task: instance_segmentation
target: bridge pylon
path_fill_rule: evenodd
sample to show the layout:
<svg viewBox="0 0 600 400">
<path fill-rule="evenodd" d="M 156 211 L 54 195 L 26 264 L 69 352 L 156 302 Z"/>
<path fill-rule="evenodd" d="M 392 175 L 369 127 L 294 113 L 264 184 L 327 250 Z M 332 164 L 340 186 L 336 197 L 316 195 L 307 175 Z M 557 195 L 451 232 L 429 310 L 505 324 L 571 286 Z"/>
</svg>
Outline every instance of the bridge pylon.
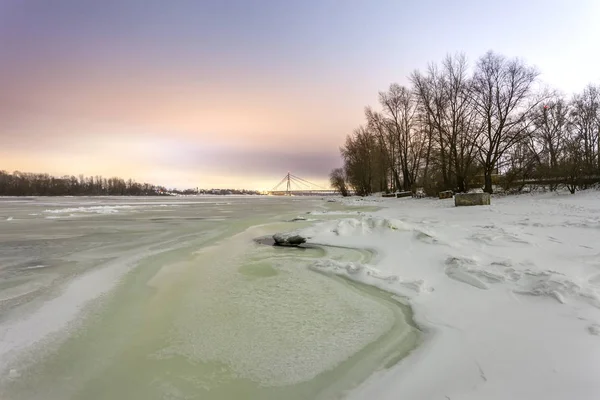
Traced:
<svg viewBox="0 0 600 400">
<path fill-rule="evenodd" d="M 308 195 L 329 195 L 337 193 L 333 190 L 324 188 L 288 172 L 283 178 L 272 190 L 268 192 L 271 195 L 283 195 L 287 196 Z"/>
</svg>

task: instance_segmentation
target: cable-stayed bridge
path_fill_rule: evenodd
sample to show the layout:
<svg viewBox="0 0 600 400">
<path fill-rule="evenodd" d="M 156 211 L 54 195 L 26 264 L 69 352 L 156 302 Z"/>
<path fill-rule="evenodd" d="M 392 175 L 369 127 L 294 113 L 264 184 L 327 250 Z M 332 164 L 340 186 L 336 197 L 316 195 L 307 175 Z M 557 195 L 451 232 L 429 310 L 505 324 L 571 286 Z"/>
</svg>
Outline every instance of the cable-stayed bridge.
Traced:
<svg viewBox="0 0 600 400">
<path fill-rule="evenodd" d="M 335 190 L 327 189 L 292 174 L 289 172 L 283 178 L 272 190 L 268 192 L 269 195 L 292 196 L 308 196 L 312 195 L 316 196 L 333 195 L 337 193 Z"/>
</svg>

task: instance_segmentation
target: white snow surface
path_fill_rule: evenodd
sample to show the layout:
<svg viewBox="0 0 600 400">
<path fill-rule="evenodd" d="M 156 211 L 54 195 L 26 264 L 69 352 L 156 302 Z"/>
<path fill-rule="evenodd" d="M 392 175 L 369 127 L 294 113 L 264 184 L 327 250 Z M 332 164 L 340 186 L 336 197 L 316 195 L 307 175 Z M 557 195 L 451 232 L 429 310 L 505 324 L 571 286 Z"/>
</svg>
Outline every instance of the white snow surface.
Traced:
<svg viewBox="0 0 600 400">
<path fill-rule="evenodd" d="M 600 399 L 600 238 L 600 191 L 587 191 L 571 195 L 562 193 L 493 197 L 491 206 L 455 208 L 452 200 L 412 199 L 376 199 L 372 204 L 382 207 L 379 211 L 326 222 L 298 231 L 315 243 L 371 249 L 378 253 L 373 265 L 326 260 L 316 261 L 312 268 L 328 273 L 338 274 L 394 292 L 407 300 L 414 310 L 416 322 L 424 332 L 424 342 L 410 355 L 394 367 L 377 373 L 350 395 L 350 399 L 503 399 L 580 399 Z"/>
</svg>

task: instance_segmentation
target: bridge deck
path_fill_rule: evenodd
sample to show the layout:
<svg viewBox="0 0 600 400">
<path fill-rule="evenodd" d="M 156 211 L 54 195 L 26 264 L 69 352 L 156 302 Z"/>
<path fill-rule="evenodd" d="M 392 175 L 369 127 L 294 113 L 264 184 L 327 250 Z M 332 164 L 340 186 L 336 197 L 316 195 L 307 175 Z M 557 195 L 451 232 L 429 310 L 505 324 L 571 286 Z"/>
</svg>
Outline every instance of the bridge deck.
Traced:
<svg viewBox="0 0 600 400">
<path fill-rule="evenodd" d="M 338 193 L 334 190 L 292 190 L 288 191 L 282 190 L 276 191 L 269 191 L 268 194 L 271 195 L 276 195 L 283 196 L 287 195 L 300 196 L 308 196 L 312 195 L 316 196 L 323 195 L 334 195 Z"/>
</svg>

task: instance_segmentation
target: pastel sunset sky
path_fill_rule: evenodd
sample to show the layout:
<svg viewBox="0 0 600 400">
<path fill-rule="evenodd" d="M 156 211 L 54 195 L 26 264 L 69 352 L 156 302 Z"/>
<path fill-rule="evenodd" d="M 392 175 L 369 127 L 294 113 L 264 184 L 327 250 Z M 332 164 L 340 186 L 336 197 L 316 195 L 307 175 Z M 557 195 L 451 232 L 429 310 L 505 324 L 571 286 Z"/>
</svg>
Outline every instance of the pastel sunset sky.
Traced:
<svg viewBox="0 0 600 400">
<path fill-rule="evenodd" d="M 408 1 L 324 1 L 80 0 L 0 0 L 0 170 L 116 176 L 181 188 L 202 187 L 272 188 L 289 171 L 313 182 L 325 184 L 329 170 L 341 165 L 338 149 L 348 134 L 363 121 L 363 107 L 376 104 L 378 92 L 393 82 L 408 84 L 407 75 L 443 58 L 447 53 L 464 52 L 472 63 L 489 49 L 511 56 L 518 56 L 542 70 L 541 80 L 568 94 L 581 90 L 588 82 L 600 83 L 600 0 Z"/>
</svg>

